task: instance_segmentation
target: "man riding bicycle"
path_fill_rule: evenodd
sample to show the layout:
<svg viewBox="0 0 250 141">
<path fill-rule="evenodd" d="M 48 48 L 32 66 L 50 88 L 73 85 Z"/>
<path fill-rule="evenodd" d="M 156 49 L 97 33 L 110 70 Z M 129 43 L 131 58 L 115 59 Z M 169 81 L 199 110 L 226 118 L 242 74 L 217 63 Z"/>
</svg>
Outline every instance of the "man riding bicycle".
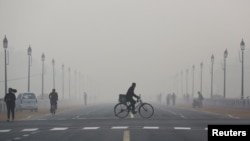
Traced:
<svg viewBox="0 0 250 141">
<path fill-rule="evenodd" d="M 51 105 L 50 110 L 52 107 L 52 105 L 55 105 L 56 110 L 57 108 L 58 95 L 55 89 L 53 89 L 51 93 L 49 95 L 50 103 Z"/>
<path fill-rule="evenodd" d="M 141 98 L 134 93 L 135 86 L 136 88 L 136 83 L 132 83 L 132 84 L 128 90 L 126 94 L 126 100 L 130 102 L 130 106 L 132 107 L 132 113 L 135 114 L 136 114 L 135 107 L 135 105 L 136 101 L 132 98 L 135 97 L 138 99 Z"/>
</svg>

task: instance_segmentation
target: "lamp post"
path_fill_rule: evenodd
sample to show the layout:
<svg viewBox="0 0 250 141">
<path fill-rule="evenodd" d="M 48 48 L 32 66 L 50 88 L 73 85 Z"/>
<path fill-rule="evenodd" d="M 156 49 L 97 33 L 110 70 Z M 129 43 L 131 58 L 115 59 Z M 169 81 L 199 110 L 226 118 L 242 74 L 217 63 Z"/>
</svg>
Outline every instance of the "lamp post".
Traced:
<svg viewBox="0 0 250 141">
<path fill-rule="evenodd" d="M 202 74 L 203 66 L 203 62 L 201 62 L 200 65 L 201 72 L 200 75 L 200 91 L 202 94 Z"/>
<path fill-rule="evenodd" d="M 212 53 L 211 60 L 211 98 L 212 100 L 213 92 L 213 71 L 214 59 L 214 55 Z"/>
<path fill-rule="evenodd" d="M 62 90 L 63 100 L 64 98 L 64 64 L 62 64 Z"/>
<path fill-rule="evenodd" d="M 188 93 L 188 69 L 186 69 L 186 92 L 187 98 L 189 96 Z"/>
<path fill-rule="evenodd" d="M 74 74 L 74 82 L 75 80 L 74 85 L 75 85 L 74 90 L 74 96 L 76 99 L 77 93 L 77 77 L 76 79 L 77 76 L 76 75 L 77 73 L 75 69 Z"/>
<path fill-rule="evenodd" d="M 181 92 L 184 97 L 183 90 L 183 71 L 181 71 Z"/>
<path fill-rule="evenodd" d="M 3 41 L 3 46 L 5 54 L 5 94 L 7 94 L 7 60 L 6 56 L 8 44 L 8 41 L 5 34 L 5 37 Z"/>
<path fill-rule="evenodd" d="M 56 60 L 52 59 L 52 63 L 53 71 L 53 89 L 55 89 L 55 61 Z"/>
<path fill-rule="evenodd" d="M 71 83 L 70 85 L 71 78 L 70 67 L 68 68 L 68 72 L 69 84 L 69 98 L 70 100 L 71 87 Z"/>
<path fill-rule="evenodd" d="M 30 46 L 29 46 L 27 51 L 28 57 L 28 92 L 30 92 L 30 72 L 31 60 L 31 56 L 32 50 Z"/>
<path fill-rule="evenodd" d="M 41 57 L 42 63 L 42 100 L 44 96 L 44 66 L 45 56 L 43 52 Z"/>
<path fill-rule="evenodd" d="M 227 48 L 224 52 L 224 88 L 223 95 L 225 99 L 226 97 L 226 60 L 228 56 L 228 53 Z"/>
<path fill-rule="evenodd" d="M 78 88 L 78 93 L 80 99 L 81 96 L 81 87 L 80 89 L 81 85 L 81 72 L 79 70 L 78 75 L 78 83 L 79 81 Z"/>
<path fill-rule="evenodd" d="M 193 72 L 192 77 L 192 99 L 194 96 L 194 77 L 195 65 L 193 65 L 192 68 Z"/>
<path fill-rule="evenodd" d="M 241 99 L 244 99 L 244 56 L 245 44 L 243 40 L 243 38 L 240 44 L 242 53 L 242 61 L 241 59 L 242 65 L 242 78 L 241 91 Z"/>
</svg>

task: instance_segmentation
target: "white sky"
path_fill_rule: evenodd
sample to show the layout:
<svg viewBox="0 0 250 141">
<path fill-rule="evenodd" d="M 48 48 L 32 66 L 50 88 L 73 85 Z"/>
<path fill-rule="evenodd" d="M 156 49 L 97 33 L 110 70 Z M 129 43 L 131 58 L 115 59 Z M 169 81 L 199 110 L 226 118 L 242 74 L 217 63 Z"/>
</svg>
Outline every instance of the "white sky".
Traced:
<svg viewBox="0 0 250 141">
<path fill-rule="evenodd" d="M 57 72 L 57 79 L 56 86 L 59 92 L 61 89 L 60 75 L 62 62 L 66 68 L 71 67 L 72 73 L 75 69 L 84 76 L 84 88 L 79 88 L 95 94 L 116 96 L 120 93 L 125 93 L 132 82 L 137 82 L 136 92 L 143 95 L 165 93 L 176 91 L 174 87 L 174 76 L 182 71 L 189 69 L 190 73 L 193 64 L 197 67 L 195 89 L 199 89 L 198 79 L 199 75 L 198 67 L 202 60 L 204 63 L 204 90 L 206 87 L 209 94 L 210 76 L 209 72 L 210 58 L 212 52 L 215 56 L 215 67 L 219 68 L 221 64 L 224 51 L 227 47 L 229 54 L 228 60 L 232 63 L 238 61 L 238 54 L 240 41 L 243 37 L 246 44 L 246 48 L 249 48 L 250 38 L 250 0 L 127 0 L 125 1 L 115 0 L 0 0 L 0 40 L 6 35 L 10 44 L 8 48 L 10 55 L 10 61 L 8 78 L 17 78 L 27 76 L 27 56 L 26 52 L 29 45 L 32 47 L 33 65 L 31 69 L 31 74 L 36 75 L 41 73 L 41 55 L 44 51 L 46 58 L 46 66 L 47 76 L 45 88 L 47 92 L 51 90 L 52 73 L 51 60 L 55 57 Z M 21 91 L 25 91 L 27 87 L 27 79 L 22 82 L 9 82 Z M 33 81 L 31 90 L 41 93 L 41 80 L 37 77 L 38 81 Z M 4 60 L 0 58 L 0 80 L 3 81 Z M 191 94 L 191 80 L 188 88 Z M 3 92 L 4 83 L 0 83 Z M 0 54 L 3 58 L 3 49 Z M 19 58 L 23 58 L 22 62 Z"/>
</svg>

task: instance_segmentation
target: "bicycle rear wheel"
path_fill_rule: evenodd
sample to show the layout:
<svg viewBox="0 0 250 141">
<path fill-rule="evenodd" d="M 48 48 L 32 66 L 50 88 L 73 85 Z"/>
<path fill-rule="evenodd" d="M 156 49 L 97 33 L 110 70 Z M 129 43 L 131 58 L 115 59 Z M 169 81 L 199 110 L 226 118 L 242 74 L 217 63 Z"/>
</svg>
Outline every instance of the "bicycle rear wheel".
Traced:
<svg viewBox="0 0 250 141">
<path fill-rule="evenodd" d="M 143 103 L 139 108 L 139 112 L 140 116 L 144 118 L 148 118 L 152 117 L 154 113 L 154 109 L 152 105 L 148 103 Z"/>
<path fill-rule="evenodd" d="M 52 115 L 55 115 L 56 111 L 56 105 L 54 104 L 52 104 L 51 111 Z"/>
<path fill-rule="evenodd" d="M 114 113 L 116 117 L 123 118 L 127 117 L 129 113 L 129 111 L 126 104 L 120 103 L 119 103 L 115 105 L 114 109 Z"/>
</svg>

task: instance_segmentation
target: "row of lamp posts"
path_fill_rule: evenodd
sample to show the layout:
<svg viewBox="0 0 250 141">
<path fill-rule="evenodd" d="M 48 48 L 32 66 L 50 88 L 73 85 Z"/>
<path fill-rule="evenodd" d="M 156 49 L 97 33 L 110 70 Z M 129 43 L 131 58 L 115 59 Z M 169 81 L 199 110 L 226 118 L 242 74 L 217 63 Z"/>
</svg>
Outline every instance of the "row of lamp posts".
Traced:
<svg viewBox="0 0 250 141">
<path fill-rule="evenodd" d="M 244 56 L 245 44 L 243 40 L 243 38 L 240 44 L 242 53 L 242 58 L 241 60 L 242 66 L 241 93 L 241 99 L 244 99 Z M 5 56 L 4 55 L 5 61 L 5 95 L 7 92 L 7 55 L 8 41 L 6 37 L 6 35 L 3 41 L 4 52 Z M 227 48 L 224 52 L 224 68 L 223 66 L 224 74 L 224 84 L 223 95 L 225 99 L 226 97 L 226 60 L 228 56 L 228 53 Z M 27 52 L 28 54 L 28 93 L 30 90 L 30 72 L 31 60 L 31 56 L 32 50 L 30 46 L 29 47 Z M 213 70 L 214 60 L 214 56 L 212 53 L 211 60 L 211 99 L 213 95 Z M 45 57 L 44 52 L 41 57 L 42 61 L 42 96 L 43 98 L 44 90 L 44 63 Z M 52 59 L 53 73 L 53 88 L 55 88 L 55 61 L 56 60 Z M 201 71 L 201 80 L 200 91 L 202 94 L 202 73 L 203 63 L 202 61 L 200 65 Z M 194 71 L 195 67 L 193 64 L 193 84 L 192 95 L 193 97 L 194 89 Z M 63 74 L 64 76 L 64 65 L 62 65 Z M 64 82 L 63 83 L 63 98 L 64 96 Z M 188 79 L 188 68 L 186 71 L 187 76 L 186 76 Z M 188 94 L 188 86 L 186 86 L 186 90 Z M 68 70 L 70 76 L 70 67 Z M 69 92 L 70 90 L 70 83 L 69 84 Z M 183 72 L 181 72 L 181 75 L 183 75 Z M 186 82 L 186 85 L 188 85 L 188 82 Z M 64 77 L 63 80 L 64 81 Z M 70 78 L 69 81 L 70 82 Z"/>
<path fill-rule="evenodd" d="M 243 99 L 244 99 L 244 56 L 245 44 L 243 40 L 243 38 L 240 44 L 241 51 L 242 53 L 240 61 L 242 65 L 242 69 L 241 84 L 241 94 L 240 98 Z M 223 97 L 226 98 L 226 60 L 228 56 L 228 53 L 227 48 L 224 52 L 224 64 L 223 68 L 224 74 L 224 80 L 223 93 Z M 211 60 L 211 99 L 213 96 L 213 74 L 214 60 L 214 56 L 212 53 Z M 202 79 L 203 73 L 202 75 L 203 69 L 203 62 L 201 62 L 200 65 L 200 90 L 199 90 L 202 94 Z M 192 78 L 192 98 L 194 95 L 194 77 L 195 65 L 192 66 L 193 73 Z M 188 95 L 188 68 L 186 71 L 186 92 Z M 183 88 L 183 71 L 181 71 L 181 88 Z M 181 89 L 181 90 L 183 94 L 183 89 Z"/>
<path fill-rule="evenodd" d="M 7 66 L 8 64 L 7 59 L 7 55 L 8 41 L 6 36 L 5 35 L 3 42 L 4 54 L 5 76 L 5 94 L 7 94 Z M 30 71 L 32 55 L 32 50 L 30 46 L 29 46 L 27 51 L 28 59 L 28 92 L 30 92 Z M 42 66 L 42 99 L 44 95 L 44 66 L 45 56 L 43 52 L 41 56 Z M 55 60 L 53 59 L 52 58 L 53 75 L 53 88 L 55 88 Z M 64 63 L 62 66 L 62 93 L 64 99 Z M 70 68 L 68 68 L 69 76 L 69 97 L 70 95 L 70 80 L 71 82 L 70 75 Z M 75 72 L 75 81 L 76 79 L 76 70 Z"/>
</svg>

